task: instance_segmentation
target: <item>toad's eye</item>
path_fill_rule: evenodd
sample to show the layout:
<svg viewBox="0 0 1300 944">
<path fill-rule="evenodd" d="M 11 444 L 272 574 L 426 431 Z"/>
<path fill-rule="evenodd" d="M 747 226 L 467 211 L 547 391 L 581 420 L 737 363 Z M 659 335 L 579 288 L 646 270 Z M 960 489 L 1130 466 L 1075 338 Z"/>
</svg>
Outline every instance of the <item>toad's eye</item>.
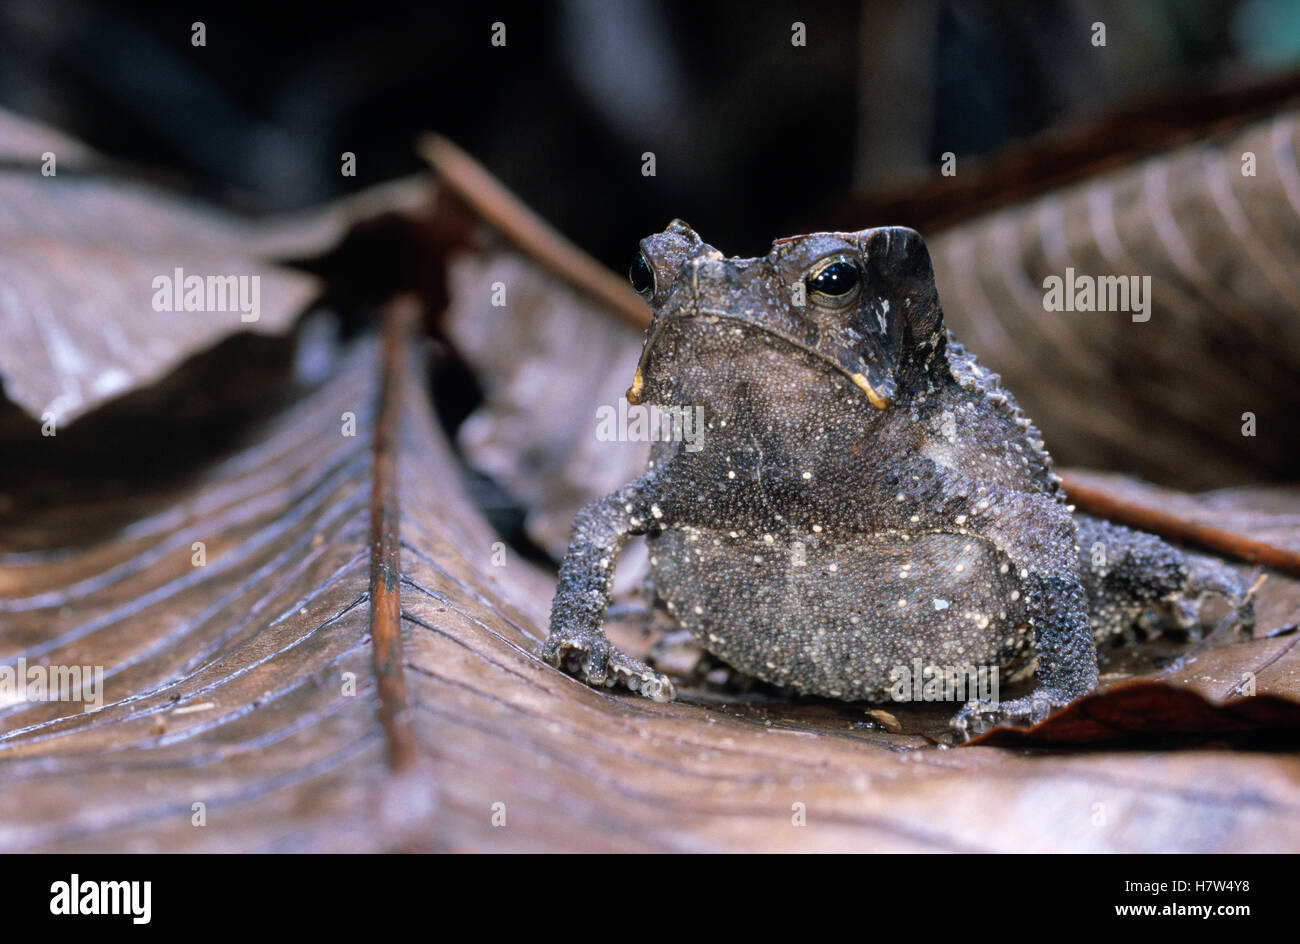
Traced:
<svg viewBox="0 0 1300 944">
<path fill-rule="evenodd" d="M 806 285 L 809 297 L 814 303 L 829 307 L 844 307 L 856 299 L 860 289 L 861 279 L 860 272 L 856 264 L 846 259 L 834 259 L 815 269 L 806 279 Z"/>
<path fill-rule="evenodd" d="M 639 253 L 631 264 L 628 271 L 628 278 L 631 285 L 637 294 L 648 301 L 653 295 L 655 286 L 654 274 L 643 253 Z"/>
</svg>

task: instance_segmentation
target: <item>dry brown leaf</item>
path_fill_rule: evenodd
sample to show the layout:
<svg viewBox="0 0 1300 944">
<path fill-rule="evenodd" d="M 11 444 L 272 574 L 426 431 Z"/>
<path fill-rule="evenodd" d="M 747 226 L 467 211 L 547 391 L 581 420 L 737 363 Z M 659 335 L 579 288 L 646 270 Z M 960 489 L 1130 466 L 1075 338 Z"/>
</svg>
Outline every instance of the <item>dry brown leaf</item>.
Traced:
<svg viewBox="0 0 1300 944">
<path fill-rule="evenodd" d="M 0 160 L 12 163 L 23 163 L 39 166 L 47 153 L 55 154 L 55 167 L 78 167 L 98 159 L 97 155 L 90 148 L 74 138 L 0 107 Z"/>
<path fill-rule="evenodd" d="M 7 343 L 0 350 L 0 371 L 6 396 L 35 419 L 53 417 L 59 428 L 121 394 L 157 382 L 190 356 L 237 332 L 281 333 L 287 330 L 318 291 L 315 279 L 253 258 L 242 248 L 239 228 L 216 214 L 184 206 L 139 185 L 63 173 L 46 179 L 36 170 L 0 170 L 0 292 Z M 231 276 L 257 280 L 256 319 L 248 322 L 236 303 L 223 312 L 154 310 L 155 278 L 174 280 L 177 268 L 187 277 Z M 253 309 L 252 283 L 246 280 L 248 308 Z"/>
<path fill-rule="evenodd" d="M 1059 462 L 1119 469 L 1188 488 L 1204 488 L 1270 476 L 1291 477 L 1300 467 L 1294 416 L 1300 401 L 1300 335 L 1294 313 L 1300 301 L 1300 170 L 1296 156 L 1297 112 L 1288 111 L 1217 140 L 1187 146 L 989 215 L 937 235 L 927 234 L 945 315 L 954 333 L 1003 379 L 1042 430 Z M 1067 267 L 1084 276 L 1150 276 L 1150 321 L 1137 323 L 1125 312 L 1045 312 L 1044 278 L 1067 275 Z M 1243 413 L 1256 415 L 1257 436 L 1242 436 Z M 1245 154 L 1255 155 L 1255 175 L 1242 174 Z"/>
<path fill-rule="evenodd" d="M 160 381 L 189 357 L 236 333 L 284 334 L 321 289 L 315 277 L 274 264 L 272 258 L 313 256 L 335 245 L 352 224 L 387 211 L 409 211 L 427 203 L 432 188 L 424 177 L 397 181 L 326 207 L 267 221 L 251 221 L 183 200 L 144 183 L 105 172 L 78 172 L 70 162 L 54 176 L 43 176 L 39 162 L 0 169 L 0 311 L 6 342 L 0 349 L 0 377 L 6 397 L 33 418 L 63 426 L 118 396 Z M 155 310 L 156 278 L 177 281 L 177 269 L 186 277 L 257 279 L 256 311 L 241 310 L 233 296 L 224 306 L 230 310 L 194 311 Z M 0 150 L 30 159 L 35 148 L 47 148 L 79 164 L 87 161 L 83 150 L 58 134 L 0 114 Z M 251 293 L 241 298 L 252 309 Z M 250 293 L 251 281 L 239 287 Z"/>
<path fill-rule="evenodd" d="M 458 444 L 472 465 L 494 478 L 528 510 L 525 525 L 532 540 L 558 558 L 564 552 L 574 516 L 582 505 L 639 475 L 648 457 L 647 443 L 601 442 L 593 435 L 599 406 L 616 407 L 631 381 L 640 351 L 641 336 L 517 255 L 505 252 L 458 256 L 450 265 L 451 304 L 442 321 L 448 336 L 481 380 L 485 402 L 459 429 Z M 508 285 L 508 307 L 492 305 L 492 284 Z"/>
<path fill-rule="evenodd" d="M 374 848 L 392 844 L 374 830 L 387 771 L 382 733 L 375 721 L 375 697 L 368 645 L 368 476 L 378 368 L 373 345 L 356 352 L 330 384 L 255 431 L 231 454 L 146 496 L 133 522 L 103 540 L 82 544 L 77 530 L 54 525 L 44 547 L 3 557 L 1 661 L 104 666 L 105 706 L 93 713 L 74 703 L 26 701 L 0 710 L 1 845 L 7 849 Z M 94 519 L 101 509 L 69 490 L 59 520 Z M 356 413 L 360 435 L 341 436 L 343 412 Z M 191 826 L 194 803 L 206 803 L 208 827 Z M 348 672 L 356 676 L 356 696 L 341 695 Z M 194 542 L 203 542 L 206 564 L 194 567 Z"/>
</svg>

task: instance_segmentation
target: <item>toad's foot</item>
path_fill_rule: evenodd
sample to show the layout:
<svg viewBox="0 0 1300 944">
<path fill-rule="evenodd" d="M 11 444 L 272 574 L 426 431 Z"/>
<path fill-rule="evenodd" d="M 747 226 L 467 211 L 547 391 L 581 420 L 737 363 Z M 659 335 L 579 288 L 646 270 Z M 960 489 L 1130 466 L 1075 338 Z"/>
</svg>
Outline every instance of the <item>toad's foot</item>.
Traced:
<svg viewBox="0 0 1300 944">
<path fill-rule="evenodd" d="M 543 658 L 552 665 L 596 688 L 611 688 L 620 687 L 657 701 L 668 701 L 675 697 L 675 687 L 668 677 L 655 671 L 644 663 L 628 656 L 612 646 L 607 638 L 599 631 L 586 631 L 552 630 L 541 652 Z"/>
<path fill-rule="evenodd" d="M 1185 592 L 1174 604 L 1173 615 L 1176 622 L 1194 640 L 1200 639 L 1205 633 L 1203 610 L 1208 601 L 1218 597 L 1227 604 L 1228 612 L 1210 632 L 1233 628 L 1242 636 L 1253 635 L 1255 619 L 1255 594 L 1264 581 L 1265 575 L 1256 573 L 1249 583 L 1243 582 L 1235 572 L 1217 561 L 1200 557 L 1191 557 L 1189 566 Z"/>
<path fill-rule="evenodd" d="M 1037 691 L 1020 698 L 998 704 L 971 700 L 952 720 L 949 725 L 956 735 L 959 742 L 970 740 L 1000 726 L 1028 728 L 1044 720 L 1056 709 L 1068 703 L 1068 699 L 1059 698 L 1047 693 Z"/>
</svg>

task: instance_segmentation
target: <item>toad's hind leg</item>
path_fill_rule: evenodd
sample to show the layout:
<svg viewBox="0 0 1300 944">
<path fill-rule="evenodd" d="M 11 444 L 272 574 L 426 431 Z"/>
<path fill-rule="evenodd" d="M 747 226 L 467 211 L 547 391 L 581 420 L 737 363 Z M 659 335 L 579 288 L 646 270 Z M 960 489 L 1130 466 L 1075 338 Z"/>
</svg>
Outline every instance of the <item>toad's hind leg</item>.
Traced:
<svg viewBox="0 0 1300 944">
<path fill-rule="evenodd" d="M 1182 630 L 1195 640 L 1204 634 L 1204 604 L 1216 597 L 1226 602 L 1228 613 L 1215 628 L 1234 625 L 1242 632 L 1251 632 L 1254 622 L 1254 590 L 1258 582 L 1241 578 L 1232 568 L 1214 559 L 1184 552 L 1155 536 L 1084 515 L 1076 516 L 1080 551 L 1080 576 L 1087 598 L 1090 619 L 1097 642 L 1133 638 L 1135 631 L 1158 632 L 1171 628 Z"/>
</svg>

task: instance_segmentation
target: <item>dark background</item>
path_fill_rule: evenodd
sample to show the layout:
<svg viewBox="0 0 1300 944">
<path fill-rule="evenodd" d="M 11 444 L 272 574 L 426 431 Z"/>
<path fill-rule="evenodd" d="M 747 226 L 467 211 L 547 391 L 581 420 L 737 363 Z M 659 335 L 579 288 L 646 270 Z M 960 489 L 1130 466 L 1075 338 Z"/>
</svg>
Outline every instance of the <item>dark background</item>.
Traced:
<svg viewBox="0 0 1300 944">
<path fill-rule="evenodd" d="M 851 194 L 887 190 L 935 173 L 942 153 L 952 150 L 960 160 L 992 153 L 1009 143 L 1153 96 L 1196 91 L 1289 65 L 1300 47 L 1300 3 L 1295 0 L 1042 0 L 925 0 L 812 3 L 569 0 L 555 3 L 358 3 L 317 5 L 8 0 L 0 5 L 0 104 L 81 137 L 108 155 L 174 173 L 185 186 L 214 201 L 254 212 L 302 207 L 420 168 L 411 144 L 419 132 L 437 129 L 462 145 L 570 236 L 613 267 L 623 268 L 638 239 L 680 215 L 730 255 L 765 251 L 772 238 L 798 231 L 811 219 L 833 218 Z M 357 153 L 357 177 L 341 177 L 339 154 Z M 491 23 L 507 23 L 507 47 L 490 46 Z M 191 23 L 206 23 L 207 47 L 191 46 Z M 806 23 L 807 47 L 791 46 L 791 23 Z M 1106 22 L 1107 47 L 1091 45 L 1091 23 Z M 657 176 L 641 176 L 641 153 L 656 153 Z M 911 221 L 870 219 L 860 226 Z"/>
</svg>

